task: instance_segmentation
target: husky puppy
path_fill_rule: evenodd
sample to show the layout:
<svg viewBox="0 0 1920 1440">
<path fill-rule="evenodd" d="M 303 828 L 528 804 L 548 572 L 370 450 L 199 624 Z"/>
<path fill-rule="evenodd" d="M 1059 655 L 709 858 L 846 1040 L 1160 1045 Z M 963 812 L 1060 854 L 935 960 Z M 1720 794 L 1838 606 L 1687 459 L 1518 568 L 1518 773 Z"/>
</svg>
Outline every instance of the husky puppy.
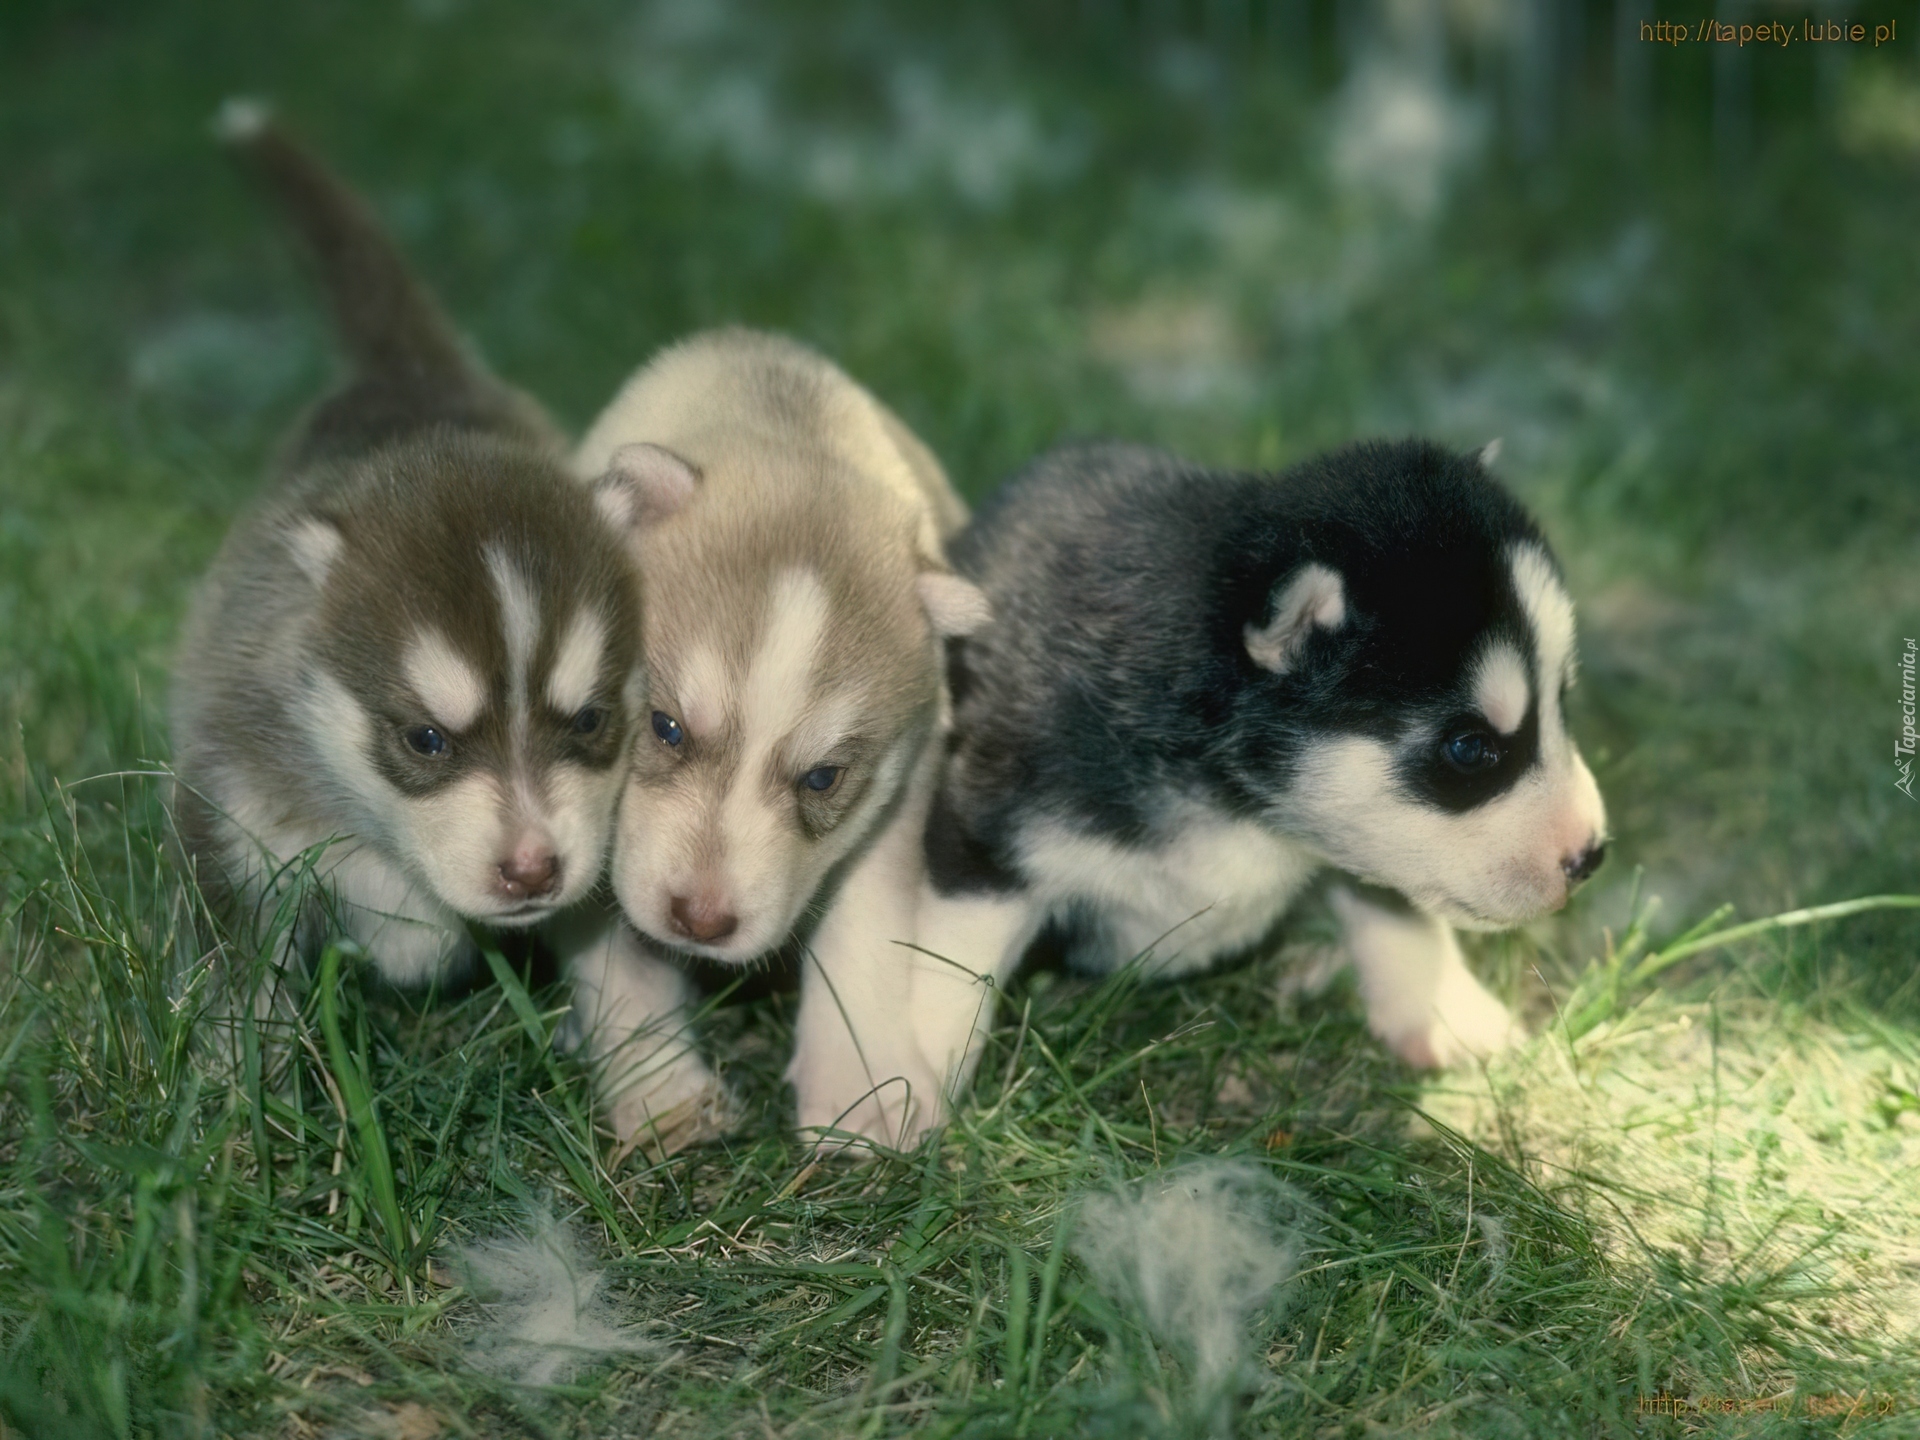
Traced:
<svg viewBox="0 0 1920 1440">
<path fill-rule="evenodd" d="M 599 878 L 631 735 L 645 696 L 639 593 L 624 531 L 652 503 L 619 475 L 585 488 L 566 471 L 558 438 L 534 403 L 493 378 L 472 358 L 362 202 L 256 107 L 236 102 L 223 111 L 219 133 L 253 163 L 314 251 L 354 373 L 348 385 L 312 410 L 290 438 L 276 483 L 229 535 L 190 610 L 172 692 L 178 827 L 201 884 L 246 910 L 274 905 L 296 870 L 309 863 L 330 892 L 334 921 L 395 984 L 424 984 L 464 950 L 467 922 L 525 928 L 582 897 Z M 304 915 L 290 940 L 296 950 L 323 934 L 326 916 Z"/>
<path fill-rule="evenodd" d="M 603 1059 L 620 1050 L 616 1131 L 668 1150 L 725 1124 L 725 1096 L 687 1034 L 688 983 L 673 956 L 743 964 L 767 955 L 824 907 L 805 958 L 793 1080 L 802 1126 L 832 1124 L 845 1102 L 873 1085 L 854 1039 L 870 1010 L 891 1015 L 899 998 L 889 987 L 912 937 L 922 832 L 947 711 L 940 644 L 986 618 L 979 589 L 949 571 L 942 542 L 966 517 L 937 460 L 890 411 L 819 354 L 780 336 L 728 328 L 672 345 L 630 379 L 577 449 L 576 472 L 620 474 L 666 502 L 633 539 L 647 582 L 646 646 L 653 686 L 650 717 L 637 742 L 617 821 L 611 879 L 628 923 L 592 938 L 577 974 L 597 973 L 597 993 L 582 993 L 580 1017 Z"/>
<path fill-rule="evenodd" d="M 1152 450 L 1122 446 L 1073 447 L 1042 458 L 994 499 L 952 548 L 956 566 L 984 588 L 994 619 L 954 647 L 952 752 L 925 836 L 928 872 L 908 1007 L 875 1036 L 875 1066 L 901 1078 L 866 1121 L 874 1138 L 911 1144 L 968 1082 L 994 993 L 1044 925 L 1061 924 L 1078 967 L 1104 973 L 1141 956 L 1150 974 L 1174 977 L 1265 939 L 1314 872 L 1331 865 L 1364 883 L 1332 891 L 1373 1031 L 1409 1064 L 1444 1066 L 1506 1045 L 1513 1021 L 1465 967 L 1452 927 L 1503 929 L 1560 907 L 1603 858 L 1605 819 L 1599 791 L 1566 730 L 1562 699 L 1575 674 L 1574 610 L 1537 526 L 1476 459 L 1409 442 L 1355 445 L 1275 477 L 1212 473 Z"/>
</svg>

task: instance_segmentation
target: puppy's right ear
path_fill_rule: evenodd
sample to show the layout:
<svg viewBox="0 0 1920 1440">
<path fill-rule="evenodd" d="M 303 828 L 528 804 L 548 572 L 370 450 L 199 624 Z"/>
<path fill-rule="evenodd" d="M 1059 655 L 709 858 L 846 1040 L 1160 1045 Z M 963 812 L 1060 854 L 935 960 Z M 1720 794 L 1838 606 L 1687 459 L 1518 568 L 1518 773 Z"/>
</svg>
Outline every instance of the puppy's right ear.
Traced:
<svg viewBox="0 0 1920 1440">
<path fill-rule="evenodd" d="M 327 578 L 344 545 L 343 534 L 334 522 L 319 515 L 308 514 L 300 517 L 287 526 L 283 533 L 284 541 L 296 565 L 317 589 L 324 588 Z"/>
<path fill-rule="evenodd" d="M 977 585 L 950 571 L 930 569 L 921 572 L 917 580 L 917 590 L 924 611 L 935 634 L 946 638 L 963 637 L 974 633 L 992 618 L 991 602 Z"/>
<path fill-rule="evenodd" d="M 616 529 L 646 529 L 675 514 L 691 498 L 700 478 L 700 471 L 686 459 L 661 446 L 646 442 L 623 445 L 611 456 L 607 470 L 593 485 L 595 503 Z"/>
<path fill-rule="evenodd" d="M 1347 617 L 1344 584 L 1340 573 L 1317 563 L 1307 563 L 1276 585 L 1271 597 L 1268 621 L 1262 625 L 1247 624 L 1244 628 L 1244 643 L 1254 663 L 1276 675 L 1284 675 L 1297 663 L 1314 628 L 1338 629 Z"/>
</svg>

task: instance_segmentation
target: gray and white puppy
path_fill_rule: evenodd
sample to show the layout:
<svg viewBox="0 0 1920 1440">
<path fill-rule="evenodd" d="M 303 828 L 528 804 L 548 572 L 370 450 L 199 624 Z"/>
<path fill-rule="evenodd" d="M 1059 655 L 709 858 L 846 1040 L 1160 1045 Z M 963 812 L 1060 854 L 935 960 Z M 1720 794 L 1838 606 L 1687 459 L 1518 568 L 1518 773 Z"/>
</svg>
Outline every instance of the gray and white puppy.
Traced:
<svg viewBox="0 0 1920 1440">
<path fill-rule="evenodd" d="M 751 963 L 805 930 L 807 945 L 793 1066 L 802 1127 L 833 1124 L 845 1097 L 874 1084 L 846 1015 L 893 1006 L 891 983 L 912 936 L 922 830 L 947 715 L 940 645 L 986 618 L 978 588 L 950 573 L 942 543 L 966 516 L 935 457 L 879 401 L 819 354 L 780 336 L 730 328 L 694 336 L 665 350 L 629 380 L 580 445 L 575 463 L 582 476 L 610 472 L 663 499 L 659 519 L 638 527 L 633 543 L 647 582 L 646 644 L 654 696 L 620 805 L 611 878 L 628 922 L 587 939 L 576 965 L 579 1019 L 620 1096 L 612 1116 L 621 1135 L 671 1150 L 725 1124 L 726 1097 L 688 1034 L 688 984 L 674 957 Z"/>
<path fill-rule="evenodd" d="M 1452 927 L 1503 929 L 1557 908 L 1602 859 L 1606 818 L 1594 780 L 1567 733 L 1562 701 L 1575 672 L 1574 610 L 1535 523 L 1476 459 L 1412 442 L 1353 446 L 1276 476 L 1213 473 L 1145 448 L 1072 447 L 1042 458 L 995 497 L 951 548 L 956 567 L 984 588 L 994 618 L 952 649 L 955 723 L 948 766 L 926 832 L 927 871 L 908 1003 L 869 1035 L 870 1062 L 894 1080 L 858 1118 L 872 1139 L 907 1145 L 940 1120 L 971 1074 L 995 991 L 1044 925 L 1064 926 L 1075 965 L 1100 973 L 1142 957 L 1149 974 L 1181 975 L 1265 940 L 1315 871 L 1330 865 L 1386 891 L 1341 886 L 1332 893 L 1373 1031 L 1410 1064 L 1444 1065 L 1506 1045 L 1513 1021 L 1465 967 Z"/>
<path fill-rule="evenodd" d="M 526 928 L 582 897 L 599 878 L 636 715 L 645 698 L 639 590 L 624 535 L 643 498 L 620 476 L 588 489 L 565 471 L 557 436 L 534 403 L 495 379 L 473 360 L 363 203 L 254 105 L 236 102 L 223 111 L 219 131 L 260 173 L 315 254 L 354 373 L 345 387 L 310 411 L 290 438 L 273 487 L 234 527 L 190 608 L 171 697 L 179 830 L 201 884 L 246 910 L 273 904 L 305 857 L 328 884 L 336 924 L 397 984 L 426 983 L 467 947 L 466 922 Z M 291 943 L 309 944 L 327 921 L 317 912 L 303 916 Z"/>
</svg>

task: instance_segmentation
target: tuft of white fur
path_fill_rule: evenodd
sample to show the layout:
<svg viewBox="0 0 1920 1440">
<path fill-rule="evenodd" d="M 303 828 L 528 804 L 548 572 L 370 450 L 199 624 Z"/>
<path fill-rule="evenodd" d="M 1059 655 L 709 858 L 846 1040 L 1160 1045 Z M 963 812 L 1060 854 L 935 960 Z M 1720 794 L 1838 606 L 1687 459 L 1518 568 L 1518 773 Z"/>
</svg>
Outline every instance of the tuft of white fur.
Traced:
<svg viewBox="0 0 1920 1440">
<path fill-rule="evenodd" d="M 485 1307 L 486 1319 L 469 1346 L 468 1359 L 478 1368 L 533 1387 L 562 1383 L 583 1367 L 616 1356 L 657 1356 L 666 1353 L 662 1343 L 620 1323 L 601 1291 L 606 1272 L 585 1263 L 579 1238 L 572 1230 L 543 1215 L 535 1219 L 529 1234 L 504 1236 L 462 1247 L 453 1258 L 467 1285 Z"/>
<path fill-rule="evenodd" d="M 222 103 L 213 121 L 213 130 L 217 139 L 230 144 L 241 144 L 255 139 L 267 128 L 272 116 L 271 108 L 266 102 L 255 97 L 235 96 L 227 99 Z"/>
<path fill-rule="evenodd" d="M 1304 1206 L 1291 1190 L 1262 1170 L 1243 1162 L 1203 1160 L 1123 1191 L 1089 1197 L 1083 1204 L 1073 1246 L 1099 1286 L 1114 1300 L 1138 1313 L 1157 1340 L 1186 1356 L 1203 1404 L 1217 1403 L 1238 1387 L 1248 1360 L 1251 1327 L 1295 1273 L 1303 1240 L 1296 1221 Z"/>
</svg>

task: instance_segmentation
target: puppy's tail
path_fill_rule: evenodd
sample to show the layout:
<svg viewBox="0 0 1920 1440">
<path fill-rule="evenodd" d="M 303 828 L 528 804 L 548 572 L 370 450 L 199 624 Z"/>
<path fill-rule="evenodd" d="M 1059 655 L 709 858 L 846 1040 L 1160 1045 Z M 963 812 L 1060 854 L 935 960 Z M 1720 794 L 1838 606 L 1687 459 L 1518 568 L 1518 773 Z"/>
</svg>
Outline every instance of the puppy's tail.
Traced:
<svg viewBox="0 0 1920 1440">
<path fill-rule="evenodd" d="M 224 103 L 213 124 L 216 137 L 247 160 L 269 187 L 316 259 L 343 345 L 362 379 L 406 385 L 473 384 L 484 376 L 437 303 L 418 280 L 367 204 L 276 121 L 267 105 L 253 99 L 235 98 Z"/>
<path fill-rule="evenodd" d="M 236 98 L 225 103 L 215 122 L 215 134 L 249 161 L 274 193 L 317 261 L 341 339 L 356 372 L 348 386 L 311 410 L 285 451 L 284 464 L 360 455 L 405 435 L 446 427 L 524 442 L 557 457 L 565 442 L 536 401 L 496 379 L 469 349 L 364 201 L 278 123 L 261 102 Z"/>
</svg>

